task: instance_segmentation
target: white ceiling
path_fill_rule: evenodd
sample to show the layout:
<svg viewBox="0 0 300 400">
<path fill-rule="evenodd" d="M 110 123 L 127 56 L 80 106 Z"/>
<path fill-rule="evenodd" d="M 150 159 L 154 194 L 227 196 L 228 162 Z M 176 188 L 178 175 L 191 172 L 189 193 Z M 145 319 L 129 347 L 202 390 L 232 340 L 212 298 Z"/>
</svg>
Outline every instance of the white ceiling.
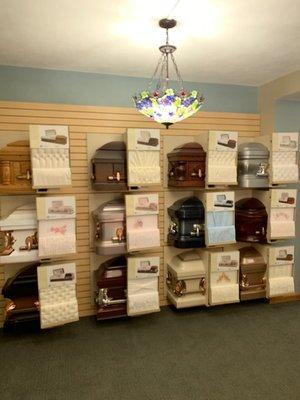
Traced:
<svg viewBox="0 0 300 400">
<path fill-rule="evenodd" d="M 81 71 L 147 77 L 151 77 L 159 55 L 157 46 L 164 43 L 164 31 L 157 26 L 158 20 L 167 16 L 178 0 L 0 0 L 0 64 L 9 65 Z M 181 0 L 169 17 L 177 18 L 180 24 L 170 32 L 170 42 L 178 47 L 175 56 L 184 79 L 190 81 L 259 85 L 300 68 L 300 0 Z"/>
</svg>

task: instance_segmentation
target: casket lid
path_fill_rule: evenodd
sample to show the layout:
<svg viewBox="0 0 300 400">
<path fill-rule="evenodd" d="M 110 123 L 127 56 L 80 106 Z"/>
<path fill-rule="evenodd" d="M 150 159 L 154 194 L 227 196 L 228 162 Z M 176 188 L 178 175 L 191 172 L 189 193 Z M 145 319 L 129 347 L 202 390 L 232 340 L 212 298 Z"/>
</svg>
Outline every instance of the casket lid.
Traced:
<svg viewBox="0 0 300 400">
<path fill-rule="evenodd" d="M 260 252 L 253 247 L 252 246 L 248 246 L 240 249 L 240 263 L 241 267 L 243 266 L 247 266 L 251 267 L 251 266 L 255 267 L 260 266 L 265 266 L 265 261 L 263 257 Z"/>
<path fill-rule="evenodd" d="M 195 142 L 191 142 L 184 144 L 177 147 L 172 150 L 173 151 L 167 154 L 168 158 L 178 157 L 183 156 L 191 156 L 195 157 L 195 156 L 199 157 L 199 161 L 203 160 L 206 154 L 203 149 L 203 148 L 199 143 Z"/>
<path fill-rule="evenodd" d="M 127 260 L 125 256 L 124 255 L 120 255 L 122 256 L 115 257 L 106 261 L 101 264 L 99 268 L 108 269 L 122 268 L 126 268 L 127 266 Z"/>
<path fill-rule="evenodd" d="M 12 277 L 7 280 L 2 289 L 2 294 L 5 298 L 12 299 L 16 298 L 29 296 L 33 296 L 38 294 L 37 274 L 37 267 L 41 263 L 34 263 L 26 266 L 21 269 Z"/>
<path fill-rule="evenodd" d="M 249 142 L 251 143 L 246 143 L 239 145 L 238 150 L 238 158 L 244 158 L 248 159 L 255 158 L 268 158 L 269 156 L 269 151 L 263 144 L 259 143 Z"/>
<path fill-rule="evenodd" d="M 175 202 L 174 202 L 172 206 L 168 207 L 168 212 L 171 217 L 175 217 L 185 219 L 183 218 L 187 218 L 204 219 L 204 208 L 203 204 L 197 197 L 193 196 L 194 197 L 191 197 L 180 199 Z"/>
<path fill-rule="evenodd" d="M 178 279 L 190 278 L 197 278 L 203 276 L 205 273 L 205 267 L 202 259 L 194 250 L 182 253 L 177 256 L 173 257 L 171 261 L 168 264 L 168 268 L 172 271 L 174 276 Z"/>
<path fill-rule="evenodd" d="M 125 217 L 125 205 L 123 200 L 121 199 L 116 199 L 104 203 L 97 208 L 97 209 L 92 212 L 93 218 L 98 222 L 115 221 L 119 221 L 124 219 Z"/>
<path fill-rule="evenodd" d="M 115 141 L 107 143 L 106 144 L 97 149 L 91 161 L 94 162 L 103 162 L 107 161 L 111 162 L 112 161 L 116 162 L 117 161 L 124 162 L 126 158 L 126 144 L 122 141 Z"/>
<path fill-rule="evenodd" d="M 108 287 L 118 285 L 125 285 L 126 277 L 127 261 L 125 256 L 119 256 L 106 261 L 101 264 L 98 269 L 95 273 L 98 287 Z"/>
<path fill-rule="evenodd" d="M 30 150 L 29 141 L 27 140 L 21 140 L 9 143 L 4 147 L 0 149 L 0 159 L 7 159 L 11 160 L 12 157 L 16 157 L 16 160 L 24 158 L 24 156 L 28 157 L 28 160 L 30 160 Z"/>
<path fill-rule="evenodd" d="M 37 229 L 37 219 L 36 208 L 35 203 L 31 203 L 19 207 L 15 210 L 6 218 L 0 220 L 0 230 L 16 230 Z"/>
<path fill-rule="evenodd" d="M 259 200 L 255 198 L 243 198 L 245 199 L 241 199 L 236 202 L 235 206 L 237 210 L 241 210 L 249 212 L 254 212 L 258 211 L 265 210 L 265 207 L 263 203 Z"/>
</svg>

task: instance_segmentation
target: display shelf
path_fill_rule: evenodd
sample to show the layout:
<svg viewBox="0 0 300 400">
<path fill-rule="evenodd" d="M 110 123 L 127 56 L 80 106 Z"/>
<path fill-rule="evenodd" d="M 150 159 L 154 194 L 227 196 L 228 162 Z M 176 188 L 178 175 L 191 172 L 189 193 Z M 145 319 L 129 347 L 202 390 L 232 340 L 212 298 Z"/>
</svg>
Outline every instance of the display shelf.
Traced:
<svg viewBox="0 0 300 400">
<path fill-rule="evenodd" d="M 0 264 L 6 265 L 7 264 L 26 263 L 35 261 L 39 261 L 38 250 L 24 251 L 20 251 L 16 250 L 8 256 L 0 256 Z"/>
<path fill-rule="evenodd" d="M 98 196 L 99 194 L 118 195 L 120 191 L 106 191 L 100 193 L 91 189 L 90 184 L 90 155 L 88 147 L 88 137 L 93 135 L 96 146 L 124 137 L 127 127 L 146 128 L 158 128 L 157 124 L 148 120 L 131 108 L 106 107 L 32 103 L 6 102 L 0 102 L 0 138 L 17 132 L 24 137 L 28 134 L 28 125 L 37 122 L 43 124 L 60 124 L 69 126 L 70 142 L 70 158 L 72 177 L 72 187 L 57 190 L 51 189 L 44 196 L 59 194 L 74 194 L 76 198 L 77 212 L 76 232 L 77 236 L 77 254 L 69 258 L 75 259 L 78 279 L 77 294 L 80 316 L 95 314 L 94 302 L 91 297 L 93 286 L 90 278 L 92 269 L 90 258 L 92 249 L 90 236 L 92 229 L 88 205 L 90 196 Z M 171 136 L 184 138 L 184 142 L 193 141 L 193 136 L 206 135 L 209 130 L 230 130 L 239 132 L 239 136 L 246 140 L 259 138 L 260 132 L 260 118 L 259 114 L 237 113 L 218 113 L 202 111 L 194 117 L 172 127 L 168 130 L 160 129 L 162 140 L 160 159 L 162 172 L 165 170 L 164 165 L 166 151 L 164 140 Z M 160 199 L 160 205 L 159 226 L 161 234 L 161 245 L 159 252 L 161 259 L 161 269 L 159 281 L 160 297 L 160 305 L 168 304 L 164 293 L 165 281 L 165 273 L 164 269 L 167 251 L 172 249 L 163 242 L 167 201 L 171 192 L 176 194 L 177 190 L 168 188 L 165 184 L 159 187 L 143 188 L 138 191 L 159 193 Z M 207 188 L 208 191 L 223 190 L 237 190 L 237 185 L 227 186 Z M 0 288 L 4 283 L 3 266 L 0 266 Z M 13 192 L 9 189 L 0 186 L 0 194 Z M 123 195 L 137 192 L 129 189 L 122 191 Z M 189 190 L 182 189 L 183 195 L 186 196 Z M 236 245 L 227 245 L 226 249 L 232 248 Z M 7 113 L 11 113 L 12 117 L 8 120 Z M 245 192 L 245 189 L 238 188 L 239 192 Z M 239 243 L 235 246 L 242 246 L 247 244 Z M 21 197 L 24 191 L 16 194 Z"/>
</svg>

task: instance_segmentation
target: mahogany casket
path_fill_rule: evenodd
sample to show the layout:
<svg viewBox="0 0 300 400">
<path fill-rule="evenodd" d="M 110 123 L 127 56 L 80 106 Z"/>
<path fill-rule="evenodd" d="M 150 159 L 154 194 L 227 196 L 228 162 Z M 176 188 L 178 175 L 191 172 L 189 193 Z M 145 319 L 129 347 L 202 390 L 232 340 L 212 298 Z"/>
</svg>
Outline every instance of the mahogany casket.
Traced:
<svg viewBox="0 0 300 400">
<path fill-rule="evenodd" d="M 96 278 L 98 290 L 95 301 L 97 305 L 97 320 L 102 320 L 126 316 L 127 314 L 127 297 L 126 293 L 127 285 L 127 261 L 125 256 L 119 256 L 102 263 L 96 272 Z"/>
<path fill-rule="evenodd" d="M 7 301 L 5 312 L 5 318 L 4 327 L 7 328 L 22 324 L 35 323 L 39 324 L 40 316 L 39 318 L 38 297 L 37 267 L 41 263 L 33 263 L 24 267 L 20 270 L 12 277 L 7 280 L 2 289 L 2 294 Z"/>
<path fill-rule="evenodd" d="M 3 185 L 5 188 L 15 190 L 31 190 L 31 167 L 30 154 L 29 141 L 18 141 L 7 144 L 4 148 L 0 149 L 0 185 Z"/>
<path fill-rule="evenodd" d="M 176 201 L 173 205 L 168 208 L 168 213 L 171 219 L 171 223 L 169 227 L 168 239 L 168 243 L 178 248 L 186 248 L 203 247 L 205 246 L 204 223 L 205 216 L 203 203 L 196 197 L 191 197 L 182 199 Z"/>
<path fill-rule="evenodd" d="M 266 272 L 267 266 L 263 257 L 255 248 L 250 246 L 240 249 L 240 300 L 246 300 L 257 299 L 266 297 Z"/>
<path fill-rule="evenodd" d="M 269 185 L 268 165 L 269 161 L 269 152 L 267 148 L 263 145 L 259 143 L 245 143 L 240 145 L 238 149 L 238 184 L 240 187 L 255 188 L 268 187 Z"/>
<path fill-rule="evenodd" d="M 92 188 L 95 190 L 127 189 L 126 144 L 121 141 L 113 141 L 115 142 L 110 142 L 97 149 L 91 161 L 92 167 L 92 174 L 91 178 L 92 184 Z"/>
<path fill-rule="evenodd" d="M 236 202 L 235 207 L 235 218 L 236 236 L 236 240 L 240 241 L 262 243 L 266 243 L 267 239 L 266 238 L 268 217 L 265 206 L 262 202 L 255 198 L 246 198 L 240 200 Z"/>
<path fill-rule="evenodd" d="M 96 209 L 92 213 L 95 225 L 95 234 L 94 238 L 95 252 L 100 255 L 114 255 L 126 253 L 126 249 L 125 206 L 123 199 L 109 201 L 103 204 Z"/>
<path fill-rule="evenodd" d="M 206 154 L 200 144 L 196 142 L 192 142 L 177 147 L 167 155 L 168 159 L 168 185 L 176 187 L 187 187 L 192 186 L 201 187 L 205 187 L 205 166 Z"/>
</svg>

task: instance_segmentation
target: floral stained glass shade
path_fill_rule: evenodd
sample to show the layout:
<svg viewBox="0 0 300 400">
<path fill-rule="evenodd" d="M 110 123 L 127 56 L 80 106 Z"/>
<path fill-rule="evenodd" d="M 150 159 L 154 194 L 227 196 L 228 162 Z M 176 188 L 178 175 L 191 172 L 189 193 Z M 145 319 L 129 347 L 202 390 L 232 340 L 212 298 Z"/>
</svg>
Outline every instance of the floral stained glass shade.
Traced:
<svg viewBox="0 0 300 400">
<path fill-rule="evenodd" d="M 201 109 L 203 104 L 204 98 L 198 94 L 198 92 L 194 90 L 189 93 L 184 92 L 178 93 L 169 87 L 163 93 L 155 92 L 151 95 L 149 91 L 143 91 L 138 95 L 134 96 L 133 100 L 134 100 L 137 110 L 143 114 L 159 123 L 165 124 L 167 128 L 172 124 L 183 120 L 191 116 Z"/>
</svg>

